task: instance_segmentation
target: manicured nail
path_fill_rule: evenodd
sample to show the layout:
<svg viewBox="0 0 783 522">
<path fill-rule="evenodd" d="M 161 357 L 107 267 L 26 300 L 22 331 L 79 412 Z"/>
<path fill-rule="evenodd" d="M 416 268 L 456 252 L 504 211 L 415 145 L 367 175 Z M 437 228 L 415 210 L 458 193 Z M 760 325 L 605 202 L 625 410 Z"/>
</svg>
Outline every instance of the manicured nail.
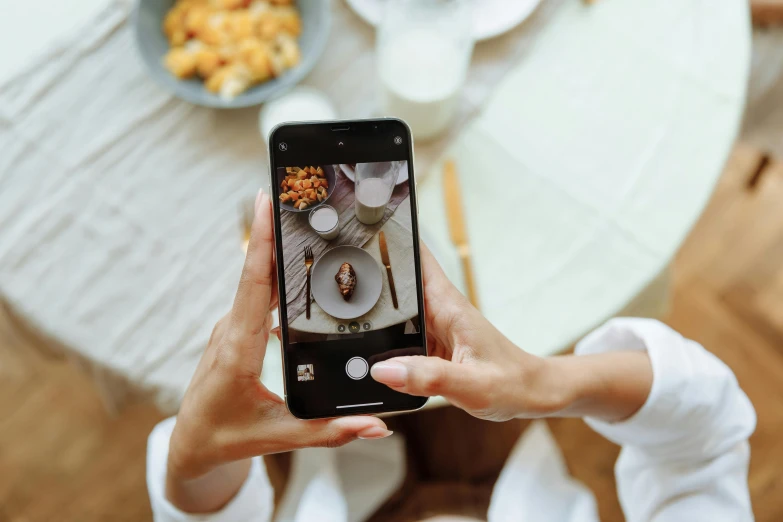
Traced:
<svg viewBox="0 0 783 522">
<path fill-rule="evenodd" d="M 373 439 L 379 439 L 384 438 L 390 436 L 393 432 L 387 429 L 377 426 L 371 426 L 373 427 L 366 428 L 357 433 L 357 437 L 362 440 Z"/>
<path fill-rule="evenodd" d="M 258 209 L 262 199 L 264 192 L 263 188 L 260 188 L 257 194 L 257 196 L 255 200 L 254 208 L 256 213 L 258 212 Z"/>
<path fill-rule="evenodd" d="M 258 214 L 259 208 L 261 208 L 265 203 L 269 201 L 269 195 L 263 189 L 259 189 L 255 202 L 255 213 Z"/>
<path fill-rule="evenodd" d="M 408 370 L 406 366 L 400 363 L 385 361 L 373 365 L 371 369 L 371 376 L 377 381 L 388 385 L 397 387 L 404 386 L 407 380 Z"/>
</svg>

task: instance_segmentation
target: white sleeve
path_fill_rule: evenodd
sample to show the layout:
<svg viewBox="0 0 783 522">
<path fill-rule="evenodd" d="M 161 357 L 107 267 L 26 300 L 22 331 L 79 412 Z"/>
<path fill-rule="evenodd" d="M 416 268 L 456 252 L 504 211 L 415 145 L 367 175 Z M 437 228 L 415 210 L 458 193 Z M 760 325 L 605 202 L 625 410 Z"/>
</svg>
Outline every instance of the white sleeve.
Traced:
<svg viewBox="0 0 783 522">
<path fill-rule="evenodd" d="M 229 503 L 218 512 L 194 515 L 183 512 L 170 503 L 165 495 L 165 482 L 170 438 L 176 419 L 171 417 L 156 425 L 148 439 L 147 458 L 147 483 L 154 522 L 234 522 L 238 521 L 257 522 L 269 522 L 274 508 L 273 489 L 269 481 L 262 457 L 253 458 L 248 477 L 238 493 Z"/>
<path fill-rule="evenodd" d="M 627 420 L 614 424 L 586 418 L 587 423 L 600 434 L 623 446 L 615 468 L 619 499 L 628 522 L 668 522 L 681 521 L 740 522 L 753 520 L 747 480 L 750 451 L 747 439 L 755 429 L 756 417 L 752 404 L 739 386 L 733 373 L 725 364 L 694 341 L 688 340 L 656 320 L 623 318 L 610 321 L 580 342 L 576 348 L 577 355 L 622 350 L 646 350 L 651 360 L 654 378 L 650 395 L 640 410 Z"/>
</svg>

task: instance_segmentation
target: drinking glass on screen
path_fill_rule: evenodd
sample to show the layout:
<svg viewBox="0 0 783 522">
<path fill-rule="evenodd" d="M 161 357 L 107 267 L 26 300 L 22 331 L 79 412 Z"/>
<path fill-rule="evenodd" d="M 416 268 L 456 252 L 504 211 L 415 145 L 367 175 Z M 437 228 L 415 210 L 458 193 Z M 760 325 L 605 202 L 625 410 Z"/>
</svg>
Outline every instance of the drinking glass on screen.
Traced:
<svg viewBox="0 0 783 522">
<path fill-rule="evenodd" d="M 424 140 L 435 137 L 451 123 L 456 112 L 460 92 L 465 80 L 473 47 L 471 20 L 472 2 L 468 0 L 387 0 L 377 39 L 377 64 L 380 83 L 380 104 L 383 115 L 401 118 L 409 124 L 415 138 Z"/>
<path fill-rule="evenodd" d="M 400 170 L 405 162 L 396 161 L 392 162 L 359 163 L 355 167 L 355 215 L 360 222 L 369 225 L 377 223 L 382 219 L 399 175 Z"/>
</svg>

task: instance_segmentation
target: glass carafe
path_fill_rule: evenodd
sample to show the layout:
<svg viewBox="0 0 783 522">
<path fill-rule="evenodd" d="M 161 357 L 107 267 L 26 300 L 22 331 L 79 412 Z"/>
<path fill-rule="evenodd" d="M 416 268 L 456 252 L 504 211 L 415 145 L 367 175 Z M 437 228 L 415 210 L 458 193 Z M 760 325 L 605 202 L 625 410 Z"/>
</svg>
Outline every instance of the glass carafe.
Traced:
<svg viewBox="0 0 783 522">
<path fill-rule="evenodd" d="M 387 205 L 390 199 L 400 171 L 404 162 L 389 162 L 360 163 L 355 166 L 355 213 L 358 220 L 363 223 L 369 225 L 374 224 L 382 220 Z"/>
<path fill-rule="evenodd" d="M 424 140 L 432 138 L 444 131 L 453 120 L 458 108 L 460 95 L 466 76 L 473 48 L 472 25 L 472 8 L 475 2 L 468 0 L 386 0 L 383 18 L 378 30 L 377 45 L 377 69 L 380 86 L 380 107 L 382 115 L 402 118 L 408 123 L 415 138 Z"/>
</svg>

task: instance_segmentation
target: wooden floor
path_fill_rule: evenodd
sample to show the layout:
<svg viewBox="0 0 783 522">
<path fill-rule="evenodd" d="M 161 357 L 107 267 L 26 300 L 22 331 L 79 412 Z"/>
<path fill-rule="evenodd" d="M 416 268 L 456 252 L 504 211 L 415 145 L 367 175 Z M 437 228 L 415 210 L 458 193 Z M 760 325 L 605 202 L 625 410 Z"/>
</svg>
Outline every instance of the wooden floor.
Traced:
<svg viewBox="0 0 783 522">
<path fill-rule="evenodd" d="M 752 439 L 750 485 L 757 521 L 769 522 L 783 520 L 783 328 L 783 168 L 772 166 L 752 192 L 745 187 L 757 158 L 754 150 L 738 145 L 704 215 L 681 250 L 675 264 L 672 309 L 666 321 L 687 336 L 701 342 L 731 366 L 758 411 L 758 427 Z M 116 417 L 107 416 L 89 378 L 71 365 L 42 357 L 35 347 L 43 342 L 22 332 L 6 314 L 0 313 L 0 522 L 134 521 L 151 519 L 144 478 L 146 435 L 161 417 L 151 405 L 132 404 Z M 396 422 L 418 442 L 411 445 L 409 460 L 412 471 L 404 488 L 375 520 L 404 520 L 442 511 L 480 514 L 485 508 L 497 470 L 524 423 L 496 425 L 474 421 L 455 411 L 444 410 L 432 413 L 421 413 Z M 557 420 L 550 423 L 566 455 L 571 471 L 597 493 L 602 520 L 619 521 L 623 519 L 615 494 L 612 468 L 618 449 L 589 430 L 580 420 Z M 452 429 L 449 435 L 431 437 L 433 430 Z M 481 444 L 490 437 L 492 444 Z"/>
</svg>

